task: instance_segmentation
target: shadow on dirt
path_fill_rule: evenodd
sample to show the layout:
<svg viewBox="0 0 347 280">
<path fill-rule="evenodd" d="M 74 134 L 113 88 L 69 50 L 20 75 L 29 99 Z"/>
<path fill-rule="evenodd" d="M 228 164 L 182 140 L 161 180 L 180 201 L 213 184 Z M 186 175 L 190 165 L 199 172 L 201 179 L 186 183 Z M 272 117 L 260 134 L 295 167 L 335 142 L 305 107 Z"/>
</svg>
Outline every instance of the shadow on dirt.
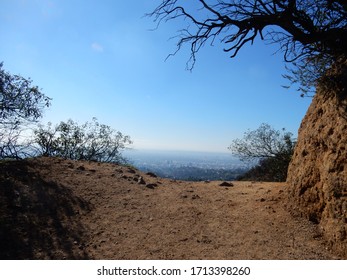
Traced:
<svg viewBox="0 0 347 280">
<path fill-rule="evenodd" d="M 43 179 L 36 173 L 32 173 L 30 166 L 35 163 L 28 161 L 0 161 L 0 259 L 89 259 L 85 249 L 84 250 L 87 231 L 80 222 L 80 216 L 90 211 L 90 205 L 84 200 L 76 196 L 69 187 L 51 182 Z M 38 168 L 45 168 L 45 166 L 41 166 Z"/>
</svg>

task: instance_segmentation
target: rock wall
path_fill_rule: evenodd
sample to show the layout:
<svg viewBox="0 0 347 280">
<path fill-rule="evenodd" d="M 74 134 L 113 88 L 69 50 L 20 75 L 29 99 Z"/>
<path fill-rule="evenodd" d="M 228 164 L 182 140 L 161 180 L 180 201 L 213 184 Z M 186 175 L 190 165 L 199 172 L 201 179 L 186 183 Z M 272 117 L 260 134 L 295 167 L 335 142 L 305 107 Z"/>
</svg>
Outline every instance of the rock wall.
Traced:
<svg viewBox="0 0 347 280">
<path fill-rule="evenodd" d="M 301 124 L 298 135 L 298 140 L 292 160 L 288 170 L 288 176 L 287 180 L 290 206 L 293 211 L 320 225 L 323 234 L 334 250 L 339 252 L 347 258 L 347 85 L 347 63 L 343 62 L 329 71 L 317 88 L 317 92 Z"/>
</svg>

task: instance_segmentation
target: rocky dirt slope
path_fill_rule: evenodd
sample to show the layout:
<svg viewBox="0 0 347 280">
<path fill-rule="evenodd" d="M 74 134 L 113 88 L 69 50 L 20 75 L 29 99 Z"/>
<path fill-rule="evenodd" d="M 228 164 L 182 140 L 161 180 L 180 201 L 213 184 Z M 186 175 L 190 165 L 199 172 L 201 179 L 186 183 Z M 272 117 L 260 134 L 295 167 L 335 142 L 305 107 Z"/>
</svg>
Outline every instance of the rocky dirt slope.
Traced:
<svg viewBox="0 0 347 280">
<path fill-rule="evenodd" d="M 0 163 L 0 259 L 7 259 L 335 259 L 341 257 L 328 248 L 316 226 L 308 220 L 291 216 L 286 209 L 285 200 L 285 184 L 271 183 L 234 182 L 232 186 L 220 186 L 221 182 L 185 182 L 158 178 L 153 174 L 144 174 L 132 168 L 110 164 L 71 161 L 54 158 L 42 158 L 15 162 Z"/>
<path fill-rule="evenodd" d="M 298 140 L 293 158 L 288 173 L 289 199 L 293 212 L 298 212 L 303 216 L 318 224 L 322 230 L 325 237 L 334 248 L 347 256 L 347 143 L 346 139 L 347 133 L 347 61 L 330 70 L 325 78 L 321 83 L 300 127 Z"/>
</svg>

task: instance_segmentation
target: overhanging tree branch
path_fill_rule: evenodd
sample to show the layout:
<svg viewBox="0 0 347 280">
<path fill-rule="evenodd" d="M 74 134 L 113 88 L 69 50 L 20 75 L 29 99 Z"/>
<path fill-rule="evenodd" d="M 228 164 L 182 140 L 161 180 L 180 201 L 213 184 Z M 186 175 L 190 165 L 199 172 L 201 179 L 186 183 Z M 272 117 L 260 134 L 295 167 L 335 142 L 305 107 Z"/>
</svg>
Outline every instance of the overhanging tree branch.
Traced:
<svg viewBox="0 0 347 280">
<path fill-rule="evenodd" d="M 189 24 L 179 31 L 176 54 L 185 44 L 190 44 L 191 55 L 187 66 L 190 70 L 194 67 L 197 52 L 208 42 L 212 44 L 218 38 L 225 44 L 224 51 L 230 53 L 230 57 L 234 58 L 245 45 L 254 43 L 256 38 L 279 45 L 279 49 L 282 53 L 286 62 L 304 61 L 296 65 L 307 64 L 307 59 L 311 63 L 317 60 L 311 58 L 320 58 L 329 65 L 317 64 L 326 68 L 332 63 L 342 57 L 347 57 L 347 5 L 345 0 L 320 0 L 316 1 L 310 0 L 232 0 L 228 1 L 216 0 L 198 0 L 192 1 L 164 0 L 150 15 L 159 26 L 162 22 L 181 18 Z"/>
</svg>

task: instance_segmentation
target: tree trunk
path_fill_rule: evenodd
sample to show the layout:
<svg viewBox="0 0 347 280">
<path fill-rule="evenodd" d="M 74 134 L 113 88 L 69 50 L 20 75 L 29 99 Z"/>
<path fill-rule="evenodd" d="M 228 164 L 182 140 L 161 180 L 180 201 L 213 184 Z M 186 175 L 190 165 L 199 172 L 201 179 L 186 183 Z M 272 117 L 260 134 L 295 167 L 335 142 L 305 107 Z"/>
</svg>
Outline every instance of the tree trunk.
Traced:
<svg viewBox="0 0 347 280">
<path fill-rule="evenodd" d="M 343 60 L 330 69 L 320 82 L 313 100 L 300 126 L 296 148 L 288 170 L 288 177 L 289 205 L 294 212 L 299 213 L 320 226 L 323 234 L 334 250 L 347 257 L 347 60 Z"/>
</svg>

